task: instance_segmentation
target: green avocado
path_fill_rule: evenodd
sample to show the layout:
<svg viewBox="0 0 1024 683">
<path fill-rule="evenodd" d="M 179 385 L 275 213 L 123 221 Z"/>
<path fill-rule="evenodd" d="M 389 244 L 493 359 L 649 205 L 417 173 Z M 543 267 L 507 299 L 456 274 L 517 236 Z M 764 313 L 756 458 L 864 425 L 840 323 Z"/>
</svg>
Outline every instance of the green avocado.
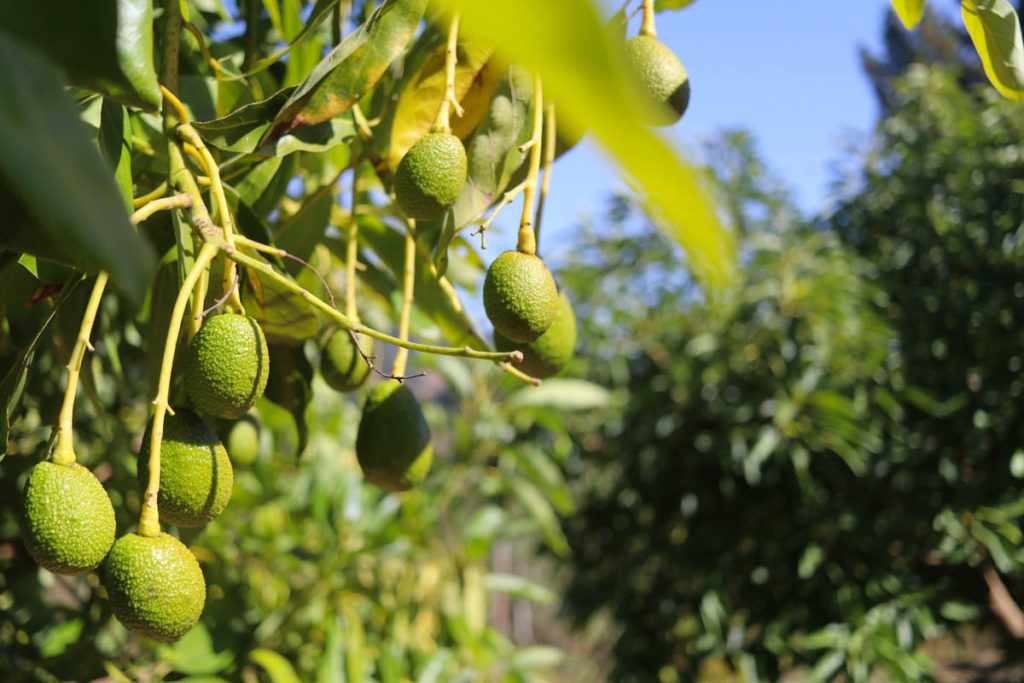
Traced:
<svg viewBox="0 0 1024 683">
<path fill-rule="evenodd" d="M 394 380 L 388 380 L 374 386 L 365 402 L 357 434 L 356 447 L 357 459 L 367 480 L 384 490 L 394 492 L 408 490 L 423 480 L 430 468 L 433 456 L 431 435 L 418 401 L 408 387 Z"/>
<path fill-rule="evenodd" d="M 483 300 L 486 314 L 496 330 L 511 341 L 527 344 L 538 338 L 553 321 L 558 307 L 558 291 L 551 273 L 539 257 L 515 251 L 506 251 L 498 256 L 489 267 L 484 281 Z"/>
<path fill-rule="evenodd" d="M 458 137 L 449 133 L 430 133 L 419 140 L 411 147 L 399 163 L 394 176 L 394 191 L 397 204 L 409 217 L 419 220 L 430 221 L 440 219 L 449 208 L 453 206 L 460 195 L 467 176 L 468 162 L 464 146 Z"/>
<path fill-rule="evenodd" d="M 217 417 L 232 419 L 240 418 L 259 400 L 265 389 L 269 373 L 268 349 L 263 331 L 255 319 L 238 314 L 223 314 L 210 317 L 195 336 L 187 349 L 183 363 L 183 377 L 184 387 L 189 399 L 198 411 Z"/>
<path fill-rule="evenodd" d="M 669 48 L 651 36 L 640 35 L 626 41 L 625 46 L 628 61 L 641 87 L 659 107 L 659 112 L 653 115 L 647 122 L 652 125 L 663 126 L 671 125 L 678 121 L 687 109 L 690 96 L 690 85 L 687 73 L 681 62 Z"/>
<path fill-rule="evenodd" d="M 494 336 L 495 347 L 500 351 L 520 350 L 523 354 L 523 361 L 515 366 L 529 375 L 542 379 L 557 375 L 568 363 L 574 354 L 577 334 L 576 319 L 570 303 L 563 290 L 559 295 L 558 310 L 552 323 L 542 335 L 529 344 L 519 344 L 508 339 L 496 330 Z"/>
<path fill-rule="evenodd" d="M 130 532 L 118 539 L 111 550 L 106 565 L 105 585 L 114 614 L 127 630 L 149 640 L 167 642 L 176 641 L 191 629 L 203 611 L 206 597 L 206 584 L 201 568 L 191 551 L 177 539 L 165 533 L 155 537 L 147 537 Z"/>
<path fill-rule="evenodd" d="M 251 415 L 247 414 L 233 424 L 227 434 L 227 441 L 226 446 L 228 455 L 233 464 L 246 465 L 252 464 L 258 458 L 260 447 L 260 429 L 259 422 Z"/>
<path fill-rule="evenodd" d="M 114 540 L 116 527 L 113 507 L 104 487 L 91 471 L 79 464 L 59 465 L 46 460 L 35 465 L 30 472 L 24 490 L 24 505 L 21 523 L 23 541 L 31 556 L 43 567 L 54 573 L 69 575 L 81 574 L 95 569 L 107 554 Z"/>
<path fill-rule="evenodd" d="M 360 354 L 353 341 L 352 336 L 347 329 L 339 328 L 329 336 L 322 349 L 320 369 L 322 377 L 329 386 L 340 392 L 350 392 L 360 387 L 368 376 L 369 366 Z M 372 355 L 372 339 L 358 334 L 360 346 L 367 355 Z"/>
<path fill-rule="evenodd" d="M 164 421 L 160 463 L 160 482 L 158 505 L 160 520 L 181 527 L 196 527 L 204 525 L 221 514 L 229 502 L 233 486 L 233 470 L 227 451 L 214 431 L 201 417 L 191 410 L 180 408 L 173 415 L 167 414 Z M 138 460 L 138 479 L 141 490 L 145 490 L 149 480 L 149 463 L 152 428 L 152 419 L 144 434 Z"/>
</svg>

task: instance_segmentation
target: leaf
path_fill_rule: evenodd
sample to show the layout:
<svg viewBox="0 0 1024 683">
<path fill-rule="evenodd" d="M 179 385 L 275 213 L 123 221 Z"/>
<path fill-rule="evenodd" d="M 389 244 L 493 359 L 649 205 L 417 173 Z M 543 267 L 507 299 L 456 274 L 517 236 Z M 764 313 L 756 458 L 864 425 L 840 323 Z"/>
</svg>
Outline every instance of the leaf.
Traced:
<svg viewBox="0 0 1024 683">
<path fill-rule="evenodd" d="M 265 69 L 275 63 L 301 45 L 313 35 L 319 26 L 330 14 L 338 0 L 317 0 L 310 13 L 303 29 L 291 39 L 289 44 L 266 57 L 257 61 L 249 71 L 241 76 L 249 76 Z M 285 33 L 279 6 L 276 2 L 265 1 L 264 4 L 267 8 L 273 24 L 278 31 Z"/>
<path fill-rule="evenodd" d="M 42 223 L 45 235 L 34 235 L 37 240 L 56 243 L 72 264 L 91 270 L 106 270 L 127 296 L 140 301 L 151 279 L 155 262 L 152 250 L 130 224 L 124 203 L 108 169 L 90 140 L 89 129 L 81 123 L 54 70 L 34 54 L 16 44 L 0 31 L 0 63 L 4 64 L 0 78 L 0 173 Z M 20 228 L 5 225 L 0 243 L 10 244 L 9 237 L 17 237 Z"/>
<path fill-rule="evenodd" d="M 495 505 L 486 505 L 475 511 L 464 527 L 465 552 L 468 558 L 476 560 L 482 560 L 488 556 L 495 537 L 507 521 L 507 514 L 499 507 Z"/>
<path fill-rule="evenodd" d="M 285 288 L 274 280 L 268 279 L 261 280 L 254 277 L 242 290 L 242 301 L 247 314 L 258 320 L 267 338 L 268 343 L 283 345 L 297 345 L 315 336 L 319 329 L 318 321 L 311 305 L 300 296 Z"/>
<path fill-rule="evenodd" d="M 98 144 L 101 153 L 113 171 L 115 182 L 125 203 L 126 209 L 130 211 L 133 205 L 133 189 L 131 163 L 132 146 L 131 142 L 132 136 L 130 119 L 124 106 L 105 98 L 102 105 Z"/>
<path fill-rule="evenodd" d="M 213 640 L 210 633 L 202 622 L 199 622 L 178 641 L 171 646 L 159 646 L 160 659 L 172 665 L 175 671 L 193 676 L 202 675 L 211 675 L 219 672 L 232 663 L 234 654 L 227 650 L 215 651 Z"/>
<path fill-rule="evenodd" d="M 66 283 L 64 289 L 52 310 L 38 330 L 29 344 L 10 368 L 0 384 L 0 460 L 7 454 L 12 417 L 19 405 L 38 343 L 61 307 L 67 300 L 83 278 L 79 276 Z"/>
<path fill-rule="evenodd" d="M 40 656 L 44 658 L 55 657 L 65 652 L 70 644 L 77 642 L 83 630 L 84 622 L 81 618 L 74 618 L 55 625 L 47 630 L 42 636 L 39 651 Z"/>
<path fill-rule="evenodd" d="M 977 52 L 982 61 L 986 75 L 999 92 L 1009 99 L 1017 101 L 1024 99 L 1024 44 L 1018 17 L 1012 5 L 1006 0 L 962 0 L 961 7 L 963 20 Z"/>
<path fill-rule="evenodd" d="M 502 593 L 542 605 L 555 604 L 558 595 L 548 588 L 519 576 L 510 574 L 492 573 L 483 577 L 483 587 L 489 591 Z"/>
<path fill-rule="evenodd" d="M 34 47 L 55 62 L 73 85 L 93 90 L 120 102 L 152 111 L 157 109 L 162 99 L 153 62 L 153 14 L 151 0 L 100 0 L 93 2 L 18 2 L 14 0 L 0 0 L 0 16 L 4 17 L 3 30 Z M 15 69 L 11 62 L 4 61 L 5 69 Z"/>
<path fill-rule="evenodd" d="M 713 287 L 726 286 L 736 274 L 736 255 L 733 237 L 723 228 L 698 173 L 672 150 L 666 141 L 646 128 L 641 121 L 644 100 L 629 73 L 621 48 L 612 43 L 593 3 L 588 0 L 525 0 L 513 3 L 479 2 L 471 0 L 443 0 L 439 4 L 460 12 L 465 29 L 495 43 L 503 57 L 541 75 L 546 92 L 556 95 L 559 116 L 564 116 L 573 129 L 589 129 L 621 166 L 640 183 L 652 210 L 664 216 L 666 232 L 686 249 L 692 270 Z"/>
<path fill-rule="evenodd" d="M 401 159 L 413 144 L 430 131 L 445 90 L 445 71 L 446 45 L 442 44 L 433 51 L 406 85 L 399 96 L 391 124 L 390 142 L 386 161 L 389 167 L 396 168 Z M 460 40 L 457 50 L 457 62 L 455 74 L 455 98 L 461 102 L 470 92 L 474 86 L 486 91 L 488 85 L 483 79 L 485 68 L 493 52 L 493 44 L 472 38 L 464 41 Z M 491 90 L 496 85 L 497 80 L 492 77 L 489 84 Z"/>
<path fill-rule="evenodd" d="M 312 397 L 311 383 L 314 371 L 306 358 L 301 346 L 284 346 L 270 343 L 269 350 L 270 372 L 264 397 L 272 402 L 285 409 L 293 416 L 298 434 L 298 443 L 295 457 L 300 457 L 308 441 L 309 428 L 304 413 Z"/>
<path fill-rule="evenodd" d="M 261 138 L 269 128 L 277 111 L 281 108 L 295 90 L 294 87 L 281 90 L 266 99 L 242 106 L 223 117 L 203 122 L 193 122 L 193 126 L 207 144 L 226 151 L 252 153 L 259 147 Z"/>
<path fill-rule="evenodd" d="M 273 651 L 263 648 L 257 648 L 249 651 L 249 660 L 262 668 L 267 674 L 272 683 L 300 683 L 300 679 L 289 661 L 281 655 Z"/>
<path fill-rule="evenodd" d="M 328 624 L 326 631 L 326 641 L 321 659 L 316 672 L 315 683 L 345 683 L 344 658 L 344 644 L 342 633 L 341 617 L 336 615 L 333 621 Z"/>
<path fill-rule="evenodd" d="M 588 381 L 572 379 L 549 379 L 538 387 L 526 387 L 515 392 L 505 402 L 512 408 L 547 406 L 568 410 L 586 410 L 608 406 L 610 402 L 610 393 L 604 388 Z"/>
<path fill-rule="evenodd" d="M 685 8 L 691 4 L 696 0 L 656 0 L 655 5 L 655 11 L 680 9 Z"/>
<path fill-rule="evenodd" d="M 536 645 L 523 648 L 513 655 L 510 664 L 511 668 L 515 670 L 526 670 L 552 667 L 561 664 L 565 658 L 565 653 L 560 649 L 554 646 L 542 645 Z"/>
<path fill-rule="evenodd" d="M 550 503 L 537 487 L 520 477 L 510 476 L 506 480 L 508 486 L 512 492 L 536 523 L 545 541 L 552 551 L 563 557 L 568 555 L 570 549 L 558 519 Z"/>
<path fill-rule="evenodd" d="M 274 120 L 271 130 L 264 136 L 264 142 L 274 140 L 300 127 L 318 124 L 346 111 L 362 97 L 383 75 L 394 59 L 400 56 L 414 36 L 426 6 L 426 0 L 386 0 L 366 22 L 350 34 L 317 65 L 302 84 L 297 87 Z"/>
<path fill-rule="evenodd" d="M 297 43 L 292 43 L 285 67 L 285 77 L 282 85 L 287 86 L 299 83 L 315 66 L 321 57 L 323 45 L 323 39 L 307 26 L 303 26 L 301 15 L 303 0 L 283 0 L 282 13 L 282 31 L 286 41 L 305 34 L 305 38 Z M 319 16 L 310 18 L 318 23 L 327 16 L 332 8 L 332 2 L 321 0 L 311 10 Z M 308 38 L 313 38 L 309 44 L 304 44 Z"/>
<path fill-rule="evenodd" d="M 322 237 L 330 221 L 331 209 L 335 201 L 333 183 L 322 187 L 307 199 L 298 211 L 285 222 L 283 226 L 274 236 L 274 244 L 295 256 L 307 261 L 316 245 Z M 291 261 L 288 269 L 294 274 L 303 268 L 302 264 Z"/>
<path fill-rule="evenodd" d="M 923 16 L 926 4 L 926 0 L 891 0 L 892 8 L 904 26 L 908 31 L 913 30 L 920 22 Z"/>
</svg>

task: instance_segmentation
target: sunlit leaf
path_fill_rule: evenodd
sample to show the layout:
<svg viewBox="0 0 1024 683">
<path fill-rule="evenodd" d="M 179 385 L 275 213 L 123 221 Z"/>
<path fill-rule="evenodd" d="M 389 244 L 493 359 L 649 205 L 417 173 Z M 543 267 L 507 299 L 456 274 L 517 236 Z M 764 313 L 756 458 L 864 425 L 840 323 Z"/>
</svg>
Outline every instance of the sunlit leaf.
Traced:
<svg viewBox="0 0 1024 683">
<path fill-rule="evenodd" d="M 655 10 L 657 11 L 679 9 L 685 8 L 694 2 L 696 0 L 656 0 L 655 5 Z"/>
<path fill-rule="evenodd" d="M 502 593 L 542 605 L 553 604 L 557 599 L 557 595 L 550 589 L 517 575 L 497 573 L 491 573 L 483 577 L 483 587 L 489 591 Z"/>
<path fill-rule="evenodd" d="M 1009 99 L 1018 101 L 1024 99 L 1024 43 L 1018 17 L 1012 5 L 1006 0 L 962 0 L 961 7 L 963 20 L 985 69 L 986 75 L 999 92 Z"/>
<path fill-rule="evenodd" d="M 922 18 L 925 10 L 926 0 L 891 0 L 893 10 L 907 30 L 912 30 L 918 25 Z"/>
<path fill-rule="evenodd" d="M 569 410 L 581 410 L 597 408 L 608 405 L 610 401 L 610 394 L 604 387 L 584 380 L 555 378 L 547 380 L 539 387 L 528 387 L 518 390 L 506 400 L 511 407 L 546 406 Z"/>
<path fill-rule="evenodd" d="M 249 660 L 263 669 L 272 683 L 301 683 L 299 678 L 290 662 L 278 653 L 264 648 L 257 648 L 249 651 Z"/>
</svg>

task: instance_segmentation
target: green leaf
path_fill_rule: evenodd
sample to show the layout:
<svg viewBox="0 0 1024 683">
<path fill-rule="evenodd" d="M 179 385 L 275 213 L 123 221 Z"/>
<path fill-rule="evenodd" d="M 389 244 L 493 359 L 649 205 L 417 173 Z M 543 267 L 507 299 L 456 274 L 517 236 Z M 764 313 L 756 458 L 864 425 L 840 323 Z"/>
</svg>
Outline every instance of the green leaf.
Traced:
<svg viewBox="0 0 1024 683">
<path fill-rule="evenodd" d="M 175 671 L 195 676 L 216 674 L 232 663 L 234 655 L 228 650 L 215 651 L 212 637 L 203 623 L 199 622 L 178 641 L 171 646 L 164 645 L 159 647 L 160 659 L 172 665 Z"/>
<path fill-rule="evenodd" d="M 694 2 L 694 0 L 656 0 L 655 5 L 655 11 L 682 9 L 686 7 Z"/>
<path fill-rule="evenodd" d="M 130 119 L 124 106 L 105 98 L 102 105 L 98 143 L 101 153 L 113 171 L 115 182 L 125 202 L 126 210 L 131 211 L 133 206 L 133 188 L 131 164 L 132 144 L 131 145 L 132 133 Z"/>
<path fill-rule="evenodd" d="M 511 668 L 515 670 L 527 670 L 539 668 L 548 668 L 561 664 L 565 658 L 565 653 L 557 647 L 544 645 L 536 645 L 523 648 L 513 655 L 510 664 Z"/>
<path fill-rule="evenodd" d="M 316 66 L 302 84 L 297 87 L 274 120 L 272 128 L 264 137 L 264 142 L 276 139 L 300 127 L 315 125 L 346 111 L 362 97 L 383 75 L 394 59 L 400 56 L 414 36 L 426 6 L 426 0 L 386 0 L 365 23 L 349 35 Z"/>
<path fill-rule="evenodd" d="M 328 624 L 326 631 L 326 642 L 322 656 L 316 672 L 316 683 L 345 683 L 346 679 L 344 667 L 344 643 L 342 635 L 341 617 L 336 615 L 333 621 Z"/>
<path fill-rule="evenodd" d="M 1012 5 L 1006 0 L 962 0 L 961 7 L 963 20 L 977 52 L 982 61 L 986 75 L 999 92 L 1009 99 L 1017 101 L 1024 99 L 1024 44 L 1018 17 Z"/>
<path fill-rule="evenodd" d="M 302 683 L 290 662 L 280 654 L 264 648 L 256 648 L 249 652 L 249 660 L 263 669 L 272 683 Z"/>
<path fill-rule="evenodd" d="M 83 630 L 84 622 L 81 618 L 73 618 L 58 624 L 47 630 L 42 636 L 39 648 L 39 654 L 44 658 L 55 657 L 65 652 L 69 646 L 78 640 Z"/>
<path fill-rule="evenodd" d="M 257 61 L 253 66 L 244 76 L 249 76 L 263 70 L 277 62 L 283 57 L 302 45 L 312 36 L 323 21 L 330 15 L 331 11 L 337 3 L 337 0 L 317 0 L 311 11 L 302 31 L 293 37 L 288 45 Z M 282 33 L 290 32 L 284 27 L 280 7 L 277 2 L 270 0 L 264 0 L 264 4 L 275 28 Z"/>
<path fill-rule="evenodd" d="M 508 517 L 504 510 L 495 505 L 485 505 L 474 512 L 464 527 L 463 533 L 465 544 L 464 550 L 468 558 L 476 560 L 482 560 L 488 556 L 495 537 L 507 522 Z"/>
<path fill-rule="evenodd" d="M 518 390 L 509 397 L 506 402 L 511 408 L 547 406 L 568 410 L 586 410 L 608 406 L 610 402 L 610 394 L 605 388 L 587 381 L 572 379 L 552 379 L 544 381 L 540 387 L 528 387 Z"/>
<path fill-rule="evenodd" d="M 978 604 L 955 601 L 948 601 L 941 606 L 940 612 L 943 617 L 951 621 L 968 621 L 976 619 L 980 613 L 980 609 Z"/>
<path fill-rule="evenodd" d="M 203 122 L 193 122 L 193 126 L 207 144 L 226 151 L 246 153 L 254 153 L 260 145 L 260 140 L 269 128 L 276 113 L 296 90 L 292 87 L 281 90 L 266 99 L 242 106 L 223 117 Z"/>
<path fill-rule="evenodd" d="M 892 8 L 904 26 L 908 31 L 913 29 L 918 25 L 922 18 L 925 10 L 926 0 L 891 0 Z"/>
<path fill-rule="evenodd" d="M 246 286 L 242 288 L 242 301 L 247 314 L 258 320 L 267 338 L 268 344 L 297 345 L 315 336 L 319 329 L 318 321 L 311 305 L 300 296 L 285 288 L 274 280 L 257 278 L 255 272 L 249 270 L 250 279 Z"/>
<path fill-rule="evenodd" d="M 561 556 L 565 556 L 569 554 L 570 549 L 556 514 L 549 501 L 538 488 L 524 479 L 516 476 L 511 476 L 506 479 L 507 485 L 538 526 L 542 536 L 552 551 Z"/>
<path fill-rule="evenodd" d="M 130 224 L 123 200 L 106 165 L 91 142 L 88 128 L 81 123 L 54 70 L 36 55 L 20 46 L 0 31 L 0 63 L 4 64 L 0 79 L 0 172 L 41 222 L 46 235 L 34 235 L 37 240 L 56 243 L 72 264 L 91 270 L 106 270 L 126 295 L 138 301 L 150 282 L 155 260 L 151 249 Z M 0 242 L 10 244 L 9 238 L 18 236 L 21 228 L 5 226 Z"/>
<path fill-rule="evenodd" d="M 316 245 L 322 238 L 330 220 L 332 206 L 335 202 L 333 183 L 322 187 L 315 193 L 307 198 L 305 202 L 295 214 L 289 218 L 274 236 L 274 244 L 295 256 L 307 261 Z M 303 268 L 302 264 L 291 261 L 288 267 L 293 275 Z"/>
<path fill-rule="evenodd" d="M 483 577 L 483 587 L 489 591 L 502 593 L 542 605 L 554 604 L 558 597 L 553 591 L 546 587 L 516 575 L 499 573 L 492 573 Z"/>
<path fill-rule="evenodd" d="M 151 0 L 99 0 L 92 2 L 18 2 L 14 0 L 0 0 L 0 16 L 4 16 L 3 29 L 44 53 L 59 66 L 73 85 L 93 90 L 120 102 L 152 111 L 157 109 L 162 99 L 153 62 L 153 14 Z M 6 69 L 16 68 L 9 62 L 4 61 Z"/>
<path fill-rule="evenodd" d="M 306 408 L 312 397 L 311 385 L 313 370 L 306 357 L 301 346 L 285 346 L 270 343 L 269 349 L 270 373 L 264 397 L 288 411 L 293 416 L 298 433 L 297 458 L 301 455 L 308 441 L 309 430 L 305 415 Z"/>
<path fill-rule="evenodd" d="M 689 254 L 691 268 L 713 286 L 724 286 L 732 281 L 736 270 L 735 242 L 721 225 L 698 172 L 682 160 L 664 139 L 647 129 L 641 122 L 644 99 L 630 75 L 621 48 L 612 42 L 593 3 L 588 0 L 525 0 L 513 3 L 478 2 L 471 0 L 444 0 L 440 3 L 450 10 L 459 10 L 466 30 L 494 42 L 505 57 L 541 75 L 546 92 L 557 97 L 558 113 L 576 130 L 590 129 L 595 137 L 621 165 L 624 171 L 638 180 L 654 213 L 665 220 L 664 226 L 670 236 L 680 242 Z"/>
<path fill-rule="evenodd" d="M 312 30 L 308 24 L 304 26 L 301 17 L 303 0 L 283 0 L 282 9 L 282 31 L 286 40 L 293 40 L 285 67 L 285 76 L 282 85 L 287 86 L 298 84 L 315 67 L 321 56 L 324 41 L 313 29 L 329 14 L 333 4 L 328 0 L 321 0 L 313 9 L 315 16 L 311 15 Z M 302 41 L 294 42 L 299 36 L 305 36 Z M 313 39 L 307 44 L 307 39 Z"/>
</svg>

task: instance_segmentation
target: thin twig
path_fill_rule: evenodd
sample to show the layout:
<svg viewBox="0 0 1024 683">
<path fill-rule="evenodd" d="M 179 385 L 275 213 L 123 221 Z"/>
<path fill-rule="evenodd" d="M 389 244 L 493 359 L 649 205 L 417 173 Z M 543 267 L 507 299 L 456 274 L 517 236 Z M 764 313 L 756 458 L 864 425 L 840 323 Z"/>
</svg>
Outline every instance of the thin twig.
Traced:
<svg viewBox="0 0 1024 683">
<path fill-rule="evenodd" d="M 209 308 L 193 316 L 197 319 L 201 319 L 204 318 L 217 308 L 224 304 L 227 300 L 234 292 L 239 282 L 239 276 L 236 271 L 233 283 L 229 290 Z"/>
<path fill-rule="evenodd" d="M 393 379 L 401 383 L 406 380 L 426 376 L 427 373 L 423 371 L 412 375 L 404 375 L 400 376 L 387 373 L 377 368 L 372 361 L 377 357 L 368 355 L 362 350 L 358 340 L 356 332 L 350 328 L 347 329 L 358 352 L 370 369 L 380 376 L 386 379 Z"/>
<path fill-rule="evenodd" d="M 502 199 L 494 209 L 486 220 L 479 225 L 475 230 L 470 233 L 471 237 L 481 233 L 481 248 L 486 250 L 486 232 L 489 228 L 499 213 L 519 195 L 526 187 L 525 181 L 512 189 L 504 193 Z"/>
</svg>

